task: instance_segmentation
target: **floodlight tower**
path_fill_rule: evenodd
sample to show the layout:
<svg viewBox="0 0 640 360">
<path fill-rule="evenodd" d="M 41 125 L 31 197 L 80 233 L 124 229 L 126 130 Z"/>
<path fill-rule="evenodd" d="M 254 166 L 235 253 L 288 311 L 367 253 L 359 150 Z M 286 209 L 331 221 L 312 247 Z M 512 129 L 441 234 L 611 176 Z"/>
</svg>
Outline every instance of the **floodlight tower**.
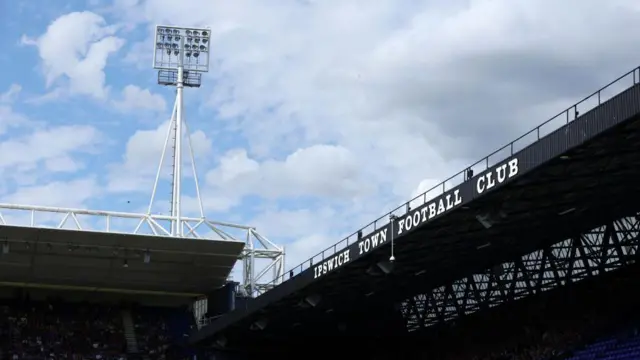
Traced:
<svg viewBox="0 0 640 360">
<path fill-rule="evenodd" d="M 151 213 L 161 172 L 171 133 L 174 133 L 173 156 L 173 175 L 171 205 L 171 235 L 176 236 L 184 236 L 184 230 L 181 219 L 182 168 L 183 160 L 182 156 L 183 140 L 186 127 L 186 137 L 189 147 L 198 203 L 200 208 L 201 215 L 204 219 L 204 214 L 195 167 L 195 161 L 189 132 L 184 119 L 184 107 L 183 98 L 184 87 L 200 88 L 202 74 L 209 71 L 210 50 L 209 52 L 210 32 L 207 28 L 192 28 L 169 26 L 156 26 L 153 65 L 154 69 L 158 70 L 158 84 L 176 87 L 176 98 L 169 128 L 156 178 L 149 208 Z"/>
<path fill-rule="evenodd" d="M 153 206 L 167 151 L 173 145 L 173 173 L 171 197 L 171 216 L 167 217 L 170 224 L 170 230 L 160 231 L 175 237 L 186 238 L 215 238 L 234 240 L 239 240 L 223 228 L 245 231 L 244 237 L 245 247 L 241 256 L 243 263 L 243 290 L 252 296 L 268 291 L 282 280 L 284 272 L 285 253 L 283 248 L 272 243 L 265 237 L 259 234 L 254 227 L 213 221 L 206 219 L 201 197 L 190 134 L 187 123 L 184 118 L 183 92 L 185 87 L 197 88 L 201 86 L 202 74 L 209 71 L 210 47 L 210 30 L 206 28 L 199 28 L 168 26 L 156 26 L 154 50 L 153 67 L 158 70 L 158 84 L 176 87 L 176 97 L 148 209 L 147 218 L 154 219 Z M 181 208 L 183 149 L 183 140 L 187 141 L 191 163 L 192 173 L 200 215 L 199 218 L 182 217 Z M 204 223 L 211 231 L 210 235 L 200 234 L 195 230 Z M 271 262 L 260 271 L 256 266 L 256 260 L 267 260 Z M 156 228 L 160 226 L 155 220 L 150 223 Z M 266 279 L 271 271 L 272 280 Z M 173 133 L 173 143 L 169 142 Z"/>
</svg>

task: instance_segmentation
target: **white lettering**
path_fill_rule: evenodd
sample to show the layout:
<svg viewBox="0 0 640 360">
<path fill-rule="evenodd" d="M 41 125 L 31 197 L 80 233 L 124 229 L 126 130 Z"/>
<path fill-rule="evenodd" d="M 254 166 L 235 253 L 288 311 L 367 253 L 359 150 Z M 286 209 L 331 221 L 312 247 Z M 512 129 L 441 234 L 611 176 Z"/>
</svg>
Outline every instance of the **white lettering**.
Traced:
<svg viewBox="0 0 640 360">
<path fill-rule="evenodd" d="M 463 201 L 461 196 L 459 190 L 455 190 L 454 193 L 454 201 L 453 205 L 454 207 L 460 205 L 462 202 Z"/>
<path fill-rule="evenodd" d="M 480 176 L 479 177 L 476 182 L 476 190 L 478 194 L 482 194 L 482 193 L 495 187 L 496 186 L 501 184 L 513 177 L 517 175 L 519 171 L 518 164 L 518 159 L 514 158 L 508 162 L 501 165 L 497 167 L 492 171 L 490 171 Z"/>
<path fill-rule="evenodd" d="M 421 213 L 417 211 L 416 211 L 413 216 L 413 223 L 416 224 L 420 224 L 421 222 Z"/>
<path fill-rule="evenodd" d="M 420 210 L 421 212 L 422 219 L 428 219 L 429 215 L 429 211 L 428 207 L 425 207 Z"/>
<path fill-rule="evenodd" d="M 409 230 L 413 227 L 414 223 L 413 222 L 413 218 L 411 216 L 407 216 L 409 217 L 406 217 L 405 222 L 406 225 L 405 226 L 407 230 Z"/>
<path fill-rule="evenodd" d="M 434 201 L 427 206 L 429 210 L 429 217 L 428 215 L 427 219 L 434 218 L 432 217 L 436 216 L 436 204 Z"/>
<path fill-rule="evenodd" d="M 320 264 L 314 267 L 314 279 L 326 274 L 342 266 L 350 261 L 350 250 L 347 249 L 329 259 L 324 261 Z"/>
<path fill-rule="evenodd" d="M 446 210 L 445 206 L 444 205 L 443 199 L 442 198 L 438 200 L 438 208 L 437 215 L 439 215 L 445 212 Z"/>
<path fill-rule="evenodd" d="M 398 220 L 397 225 L 396 235 L 400 235 L 404 232 L 412 229 L 435 217 L 444 213 L 461 204 L 463 200 L 460 194 L 460 190 L 458 188 L 452 192 L 445 195 L 427 204 L 422 208 Z"/>
<path fill-rule="evenodd" d="M 504 165 L 497 168 L 496 171 L 498 183 L 501 183 L 505 181 L 506 179 L 506 166 Z"/>
<path fill-rule="evenodd" d="M 359 255 L 364 254 L 376 248 L 381 245 L 387 241 L 387 228 L 376 232 L 370 236 L 362 240 L 358 243 L 359 251 Z"/>
<path fill-rule="evenodd" d="M 518 163 L 519 163 L 518 158 L 515 158 L 508 162 L 509 169 L 509 173 L 508 177 L 510 178 L 518 174 L 519 170 Z"/>
<path fill-rule="evenodd" d="M 405 225 L 405 219 L 400 219 L 398 222 L 399 233 L 402 233 L 403 230 Z"/>
</svg>

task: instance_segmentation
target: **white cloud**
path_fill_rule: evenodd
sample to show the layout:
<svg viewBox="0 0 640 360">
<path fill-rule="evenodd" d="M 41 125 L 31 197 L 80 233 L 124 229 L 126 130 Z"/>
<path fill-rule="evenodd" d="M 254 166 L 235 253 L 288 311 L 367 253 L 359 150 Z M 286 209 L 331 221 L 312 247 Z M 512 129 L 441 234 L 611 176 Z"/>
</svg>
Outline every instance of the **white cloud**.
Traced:
<svg viewBox="0 0 640 360">
<path fill-rule="evenodd" d="M 212 26 L 212 69 L 199 93 L 206 94 L 208 110 L 217 112 L 214 126 L 223 133 L 215 137 L 216 154 L 211 153 L 211 133 L 201 133 L 199 156 L 223 154 L 206 173 L 206 207 L 211 211 L 231 210 L 248 199 L 260 198 L 255 223 L 267 228 L 266 235 L 278 242 L 280 236 L 294 241 L 292 246 L 301 254 L 339 240 L 338 233 L 347 234 L 374 217 L 460 170 L 577 99 L 609 81 L 621 71 L 636 65 L 640 50 L 633 46 L 640 38 L 640 11 L 635 1 L 625 0 L 604 3 L 588 0 L 559 2 L 548 0 L 489 0 L 440 2 L 399 0 L 362 1 L 358 0 L 329 0 L 320 2 L 284 1 L 267 5 L 262 0 L 226 1 L 185 0 L 179 3 L 166 0 L 124 0 L 114 4 L 122 21 L 137 22 L 146 30 L 158 22 Z M 121 164 L 114 165 L 110 174 L 110 190 L 149 190 L 165 136 L 165 124 L 157 129 L 139 131 L 130 139 Z M 149 39 L 130 48 L 125 60 L 147 67 Z M 269 224 L 278 224 L 277 218 L 295 218 L 305 231 L 280 232 Z M 349 218 L 319 226 L 318 219 Z M 63 74 L 62 66 L 50 66 L 50 74 Z M 193 198 L 185 198 L 185 207 L 194 208 Z M 242 139 L 227 139 L 234 136 L 228 129 L 241 133 Z M 293 202 L 312 197 L 313 205 L 305 201 Z M 114 36 L 105 29 L 103 36 Z"/>
<path fill-rule="evenodd" d="M 106 98 L 108 90 L 105 83 L 105 75 L 104 70 L 109 56 L 120 49 L 124 43 L 124 39 L 114 36 L 118 27 L 106 25 L 105 19 L 94 13 L 85 11 L 71 13 L 61 16 L 50 24 L 46 32 L 34 40 L 23 35 L 22 44 L 37 46 L 42 62 L 42 69 L 46 79 L 47 88 L 53 85 L 61 78 L 65 78 L 68 91 L 72 94 L 88 95 L 100 99 Z"/>
<path fill-rule="evenodd" d="M 46 159 L 45 163 L 46 169 L 52 172 L 69 172 L 69 173 L 77 171 L 84 166 L 67 155 L 63 155 L 58 157 Z"/>
<path fill-rule="evenodd" d="M 78 156 L 89 154 L 94 155 L 102 140 L 101 135 L 95 128 L 88 126 L 64 126 L 43 128 L 21 115 L 15 115 L 23 122 L 10 128 L 24 132 L 23 136 L 14 136 L 0 140 L 0 151 L 11 155 L 0 158 L 0 194 L 5 202 L 41 205 L 62 205 L 67 199 L 66 206 L 78 205 L 86 199 L 80 200 L 83 189 L 78 187 L 78 192 L 72 194 L 73 190 L 69 190 L 67 194 L 61 194 L 53 191 L 46 193 L 44 184 L 55 184 L 59 187 L 68 182 L 73 183 L 78 177 L 77 171 L 83 167 L 82 159 Z M 57 173 L 64 173 L 71 176 L 62 181 L 55 178 Z"/>
<path fill-rule="evenodd" d="M 336 210 L 329 206 L 324 206 L 320 208 L 308 209 L 280 210 L 271 208 L 254 219 L 253 224 L 264 234 L 274 239 L 283 238 L 289 238 L 293 240 L 286 247 L 288 265 L 294 266 L 325 249 L 329 244 L 337 241 L 341 235 L 339 230 L 348 220 L 342 218 Z M 318 229 L 327 229 L 324 233 L 318 231 Z"/>
<path fill-rule="evenodd" d="M 165 100 L 160 95 L 152 93 L 150 90 L 141 88 L 134 85 L 127 85 L 122 91 L 121 98 L 112 102 L 113 106 L 117 109 L 124 112 L 129 112 L 133 110 L 144 110 L 156 112 L 162 112 L 165 110 L 166 106 Z"/>
<path fill-rule="evenodd" d="M 149 81 L 150 31 L 157 22 L 212 27 L 211 70 L 193 99 L 205 100 L 205 106 L 187 114 L 193 133 L 207 211 L 234 222 L 247 221 L 278 244 L 286 240 L 290 266 L 330 245 L 399 204 L 428 189 L 606 82 L 623 70 L 636 65 L 640 50 L 631 45 L 640 41 L 640 7 L 632 0 L 611 1 L 491 0 L 436 2 L 429 0 L 341 0 L 309 1 L 283 0 L 271 5 L 261 0 L 221 1 L 116 0 L 110 2 L 94 1 L 113 24 L 93 12 L 74 12 L 52 20 L 48 29 L 34 38 L 23 37 L 21 43 L 37 47 L 46 90 L 32 88 L 33 84 L 0 83 L 0 152 L 11 155 L 0 158 L 0 192 L 4 201 L 82 207 L 103 193 L 98 183 L 106 182 L 110 208 L 119 206 L 114 198 L 126 192 L 149 194 L 168 127 L 167 121 L 136 130 L 137 123 L 126 116 L 139 110 L 166 118 L 167 103 L 142 82 Z M 95 153 L 105 137 L 96 127 L 115 120 L 90 114 L 95 126 L 86 126 L 87 114 L 96 109 L 82 103 L 63 110 L 50 101 L 75 95 L 91 97 L 120 111 L 127 125 L 103 129 L 112 140 L 131 135 L 121 153 L 88 162 L 83 155 Z M 25 93 L 45 93 L 27 102 L 44 105 L 33 110 L 21 108 L 22 85 Z M 198 208 L 190 188 L 182 206 L 190 213 Z M 126 43 L 130 45 L 115 66 L 107 66 Z M 22 111 L 36 118 L 39 111 L 47 116 L 43 123 L 29 119 Z M 167 183 L 170 171 L 167 163 L 162 179 Z M 188 166 L 183 184 L 188 189 Z M 158 191 L 166 197 L 170 189 Z"/>
<path fill-rule="evenodd" d="M 79 156 L 89 154 L 94 155 L 102 141 L 101 133 L 93 127 L 85 125 L 47 126 L 31 120 L 24 115 L 15 112 L 7 106 L 0 106 L 0 135 L 4 135 L 0 140 L 0 150 L 8 155 L 0 158 L 0 196 L 3 202 L 38 205 L 67 206 L 80 206 L 91 197 L 99 194 L 99 188 L 95 179 L 91 178 L 77 179 L 76 172 L 84 166 Z M 55 178 L 58 172 L 72 175 L 63 181 Z"/>
<path fill-rule="evenodd" d="M 93 177 L 84 179 L 78 179 L 67 182 L 56 181 L 43 185 L 38 185 L 21 187 L 17 192 L 3 198 L 2 202 L 28 205 L 57 206 L 70 208 L 81 208 L 85 206 L 85 202 L 94 198 L 101 194 L 101 188 Z"/>
<path fill-rule="evenodd" d="M 240 198 L 249 195 L 256 195 L 273 199 L 285 197 L 321 197 L 347 199 L 366 193 L 370 193 L 373 189 L 367 186 L 366 180 L 359 171 L 360 166 L 353 154 L 346 148 L 339 146 L 318 144 L 310 147 L 297 150 L 281 161 L 271 160 L 260 162 L 249 158 L 245 150 L 241 149 L 232 150 L 223 155 L 219 162 L 219 166 L 207 173 L 206 178 L 207 184 L 216 190 L 228 194 L 234 194 Z"/>
<path fill-rule="evenodd" d="M 3 93 L 0 93 L 0 103 L 9 103 L 14 102 L 17 98 L 17 97 L 22 90 L 22 86 L 18 84 L 11 84 L 11 85 L 7 91 Z"/>
<path fill-rule="evenodd" d="M 5 141 L 0 142 L 0 151 L 12 156 L 0 157 L 0 169 L 21 166 L 32 166 L 41 161 L 59 158 L 76 151 L 88 152 L 92 152 L 100 141 L 100 133 L 94 128 L 90 126 L 74 125 L 40 129 L 22 137 L 13 138 Z"/>
<path fill-rule="evenodd" d="M 128 140 L 122 161 L 117 164 L 110 164 L 108 190 L 115 192 L 150 191 L 158 166 L 169 127 L 169 121 L 165 121 L 156 128 L 148 130 L 139 130 Z M 199 129 L 190 134 L 195 157 L 201 158 L 211 152 L 211 140 Z M 172 157 L 170 147 L 165 155 L 164 167 L 165 171 L 163 175 L 168 176 L 171 167 Z M 188 144 L 184 143 L 183 159 L 188 166 Z"/>
<path fill-rule="evenodd" d="M 206 176 L 208 208 L 218 210 L 241 203 L 242 198 L 261 196 L 267 203 L 291 198 L 314 197 L 325 207 L 341 210 L 340 215 L 350 217 L 354 222 L 313 228 L 318 216 L 315 206 L 295 214 L 307 233 L 276 234 L 308 244 L 338 241 L 334 232 L 351 232 L 366 221 L 359 214 L 384 214 L 390 204 L 406 200 L 451 175 L 561 109 L 542 114 L 540 109 L 560 98 L 568 100 L 556 106 L 569 106 L 569 101 L 594 90 L 617 73 L 636 64 L 640 50 L 630 45 L 640 40 L 640 13 L 632 0 L 604 4 L 589 0 L 563 2 L 490 0 L 448 2 L 388 0 L 364 3 L 356 0 L 310 2 L 284 1 L 268 5 L 259 0 L 238 2 L 187 0 L 180 3 L 159 0 L 118 2 L 122 19 L 145 24 L 169 23 L 212 26 L 212 75 L 216 85 L 210 90 L 209 105 L 225 121 L 224 125 L 241 131 L 249 148 L 227 150 Z M 270 206 L 255 221 L 267 227 L 277 221 Z M 136 46 L 127 58 L 132 61 L 145 57 Z M 280 209 L 276 214 L 289 220 L 292 209 Z"/>
<path fill-rule="evenodd" d="M 0 104 L 0 135 L 4 135 L 8 129 L 24 126 L 30 123 L 30 122 L 24 115 L 17 113 L 9 106 Z"/>
<path fill-rule="evenodd" d="M 14 128 L 27 125 L 30 121 L 24 116 L 14 111 L 11 105 L 14 103 L 22 89 L 21 85 L 15 84 L 11 84 L 9 89 L 2 93 L 0 93 L 0 136 L 6 133 L 8 129 Z"/>
</svg>

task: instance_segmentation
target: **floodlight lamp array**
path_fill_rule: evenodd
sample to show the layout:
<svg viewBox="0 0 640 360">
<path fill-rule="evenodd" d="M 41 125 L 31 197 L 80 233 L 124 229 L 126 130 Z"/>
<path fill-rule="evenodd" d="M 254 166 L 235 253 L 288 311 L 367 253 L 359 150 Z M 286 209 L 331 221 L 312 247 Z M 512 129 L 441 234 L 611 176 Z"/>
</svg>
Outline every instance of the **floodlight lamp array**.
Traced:
<svg viewBox="0 0 640 360">
<path fill-rule="evenodd" d="M 181 64 L 185 70 L 203 72 L 208 71 L 209 50 L 210 42 L 210 31 L 206 29 L 195 29 L 157 26 L 156 31 L 156 39 L 154 57 L 154 68 L 158 69 L 173 70 L 177 69 Z"/>
</svg>

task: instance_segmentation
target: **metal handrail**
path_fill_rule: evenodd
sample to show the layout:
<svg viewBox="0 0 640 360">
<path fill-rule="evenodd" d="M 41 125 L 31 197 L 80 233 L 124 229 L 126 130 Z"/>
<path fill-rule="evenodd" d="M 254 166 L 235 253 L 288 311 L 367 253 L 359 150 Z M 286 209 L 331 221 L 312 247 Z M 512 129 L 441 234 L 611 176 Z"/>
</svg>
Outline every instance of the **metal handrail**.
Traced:
<svg viewBox="0 0 640 360">
<path fill-rule="evenodd" d="M 473 169 L 476 174 L 489 168 L 493 165 L 513 155 L 519 151 L 541 139 L 541 138 L 574 120 L 581 114 L 583 114 L 638 83 L 640 79 L 640 65 L 609 83 L 551 118 L 502 147 L 486 156 L 480 160 L 428 190 L 383 215 L 345 238 L 302 263 L 288 270 L 279 278 L 272 281 L 273 287 L 293 278 L 312 266 L 319 263 L 328 257 L 347 247 L 365 236 L 359 236 L 359 234 L 365 234 L 375 231 L 381 226 L 388 225 L 390 215 L 402 216 L 410 209 L 410 204 L 418 200 L 427 203 L 429 194 L 435 191 L 438 194 L 431 194 L 431 198 L 441 194 L 463 182 L 467 170 Z M 632 77 L 633 84 L 613 93 L 610 97 L 603 99 L 602 92 L 610 87 L 619 83 L 628 77 Z M 555 127 L 546 134 L 541 135 L 541 128 L 562 117 L 566 118 L 560 126 Z M 521 147 L 517 147 L 517 143 L 535 133 L 535 139 Z M 598 103 L 587 109 L 578 109 L 578 107 L 595 98 Z M 508 149 L 508 154 L 497 160 L 490 158 Z M 475 171 L 476 165 L 485 167 L 479 171 Z M 398 215 L 397 211 L 404 211 Z M 291 278 L 286 279 L 287 275 Z"/>
</svg>

